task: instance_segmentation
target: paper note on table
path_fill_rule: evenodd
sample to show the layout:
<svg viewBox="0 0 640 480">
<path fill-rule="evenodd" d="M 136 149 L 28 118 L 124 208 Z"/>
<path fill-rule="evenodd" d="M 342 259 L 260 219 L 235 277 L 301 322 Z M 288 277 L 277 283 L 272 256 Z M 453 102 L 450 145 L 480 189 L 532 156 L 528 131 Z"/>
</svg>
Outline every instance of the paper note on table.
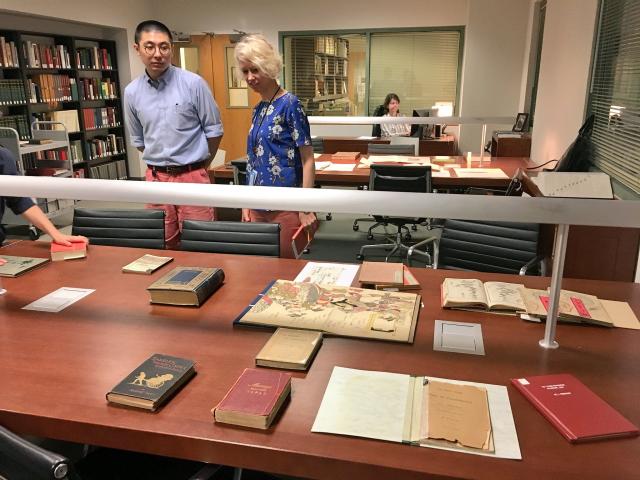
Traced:
<svg viewBox="0 0 640 480">
<path fill-rule="evenodd" d="M 360 136 L 356 138 L 359 140 L 372 140 L 378 138 L 374 136 Z"/>
<path fill-rule="evenodd" d="M 361 265 L 353 264 L 323 263 L 317 262 L 308 262 L 293 281 L 296 282 L 307 282 L 319 284 L 325 284 L 343 286 L 351 286 L 356 275 Z"/>
<path fill-rule="evenodd" d="M 433 171 L 432 169 L 432 177 L 439 178 L 451 177 L 450 172 L 451 171 L 446 170 L 438 171 Z"/>
<path fill-rule="evenodd" d="M 337 164 L 331 163 L 331 164 L 322 170 L 326 171 L 330 171 L 347 172 L 353 171 L 355 167 L 355 164 Z"/>
<path fill-rule="evenodd" d="M 319 161 L 321 162 L 316 161 L 315 164 L 315 169 L 317 170 L 321 170 L 325 169 L 331 165 L 331 162 L 329 161 Z"/>
<path fill-rule="evenodd" d="M 23 307 L 23 309 L 50 312 L 59 312 L 74 303 L 95 291 L 94 289 L 86 289 L 65 287 L 61 287 L 55 291 Z"/>
<path fill-rule="evenodd" d="M 319 157 L 323 154 L 317 153 L 313 153 L 314 159 L 320 158 Z"/>
<path fill-rule="evenodd" d="M 455 171 L 458 178 L 509 178 L 503 170 L 498 168 L 455 168 Z"/>
</svg>

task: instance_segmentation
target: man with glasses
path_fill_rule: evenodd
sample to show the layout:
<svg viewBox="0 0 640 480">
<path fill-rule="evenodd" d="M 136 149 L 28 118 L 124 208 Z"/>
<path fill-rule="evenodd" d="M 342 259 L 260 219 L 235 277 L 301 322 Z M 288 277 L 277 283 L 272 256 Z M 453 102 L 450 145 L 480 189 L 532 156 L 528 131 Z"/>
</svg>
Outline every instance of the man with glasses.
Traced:
<svg viewBox="0 0 640 480">
<path fill-rule="evenodd" d="M 141 23 L 136 27 L 134 48 L 145 67 L 145 74 L 132 81 L 125 89 L 125 113 L 131 141 L 142 153 L 142 157 L 148 167 L 145 176 L 146 181 L 186 183 L 210 183 L 207 170 L 218 148 L 223 132 L 219 111 L 211 92 L 203 79 L 198 75 L 171 65 L 172 47 L 172 35 L 168 28 L 158 21 L 150 20 Z M 147 208 L 160 208 L 165 210 L 165 235 L 167 248 L 174 249 L 179 246 L 182 221 L 186 219 L 203 220 L 214 220 L 214 208 L 182 205 L 148 204 Z"/>
</svg>

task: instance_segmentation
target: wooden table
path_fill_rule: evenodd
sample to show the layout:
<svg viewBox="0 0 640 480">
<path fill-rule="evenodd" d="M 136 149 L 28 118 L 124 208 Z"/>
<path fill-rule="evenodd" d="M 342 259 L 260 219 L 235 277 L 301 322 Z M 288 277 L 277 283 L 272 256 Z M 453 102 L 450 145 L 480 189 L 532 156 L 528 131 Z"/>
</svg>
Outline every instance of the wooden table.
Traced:
<svg viewBox="0 0 640 480">
<path fill-rule="evenodd" d="M 368 144 L 372 143 L 381 144 L 390 144 L 390 138 L 361 139 L 356 137 L 322 137 L 323 143 L 323 151 L 329 154 L 341 151 L 356 151 L 364 154 L 368 153 Z M 423 156 L 438 155 L 458 155 L 456 138 L 452 135 L 442 135 L 441 137 L 430 139 L 421 139 L 419 142 L 419 155 Z"/>
<path fill-rule="evenodd" d="M 405 479 L 432 478 L 529 479 L 552 478 L 572 479 L 635 478 L 640 470 L 640 437 L 572 446 L 512 386 L 507 386 L 523 457 L 522 461 L 504 460 L 385 442 L 309 432 L 334 366 L 435 376 L 506 385 L 511 377 L 567 372 L 575 375 L 636 424 L 640 424 L 640 331 L 566 325 L 557 326 L 558 350 L 543 350 L 537 343 L 543 336 L 543 326 L 509 317 L 469 312 L 442 311 L 438 289 L 444 276 L 518 280 L 538 289 L 548 285 L 549 279 L 413 269 L 422 286 L 423 304 L 413 345 L 327 337 L 308 373 L 294 373 L 292 398 L 273 427 L 266 432 L 213 423 L 211 412 L 245 367 L 249 367 L 271 333 L 261 330 L 232 328 L 232 320 L 271 278 L 292 279 L 300 271 L 303 261 L 237 256 L 90 246 L 88 259 L 53 263 L 15 279 L 1 279 L 8 293 L 0 298 L 0 424 L 22 433 L 263 470 L 302 477 L 341 479 Z M 169 403 L 155 413 L 107 405 L 104 394 L 149 355 L 157 352 L 195 359 L 198 373 Z M 199 309 L 149 305 L 146 286 L 177 265 L 220 266 L 226 271 L 226 284 Z M 486 357 L 432 351 L 434 319 L 476 322 L 482 324 Z M 97 291 L 58 314 L 24 311 L 21 307 L 62 286 L 92 288 Z M 565 287 L 611 299 L 627 300 L 640 315 L 640 284 L 565 280 Z M 144 253 L 169 254 L 176 260 L 151 276 L 121 273 L 121 267 Z M 48 244 L 22 242 L 2 249 L 2 253 L 48 257 Z"/>
<path fill-rule="evenodd" d="M 454 169 L 450 169 L 451 177 L 433 177 L 432 181 L 433 187 L 442 189 L 471 187 L 486 188 L 506 188 L 511 178 L 519 168 L 526 168 L 534 166 L 530 159 L 525 157 L 485 157 L 482 163 L 476 161 L 472 162 L 472 168 L 501 168 L 509 178 L 502 179 L 494 178 L 460 178 L 456 176 Z M 339 186 L 348 186 L 355 187 L 369 185 L 369 168 L 355 168 L 349 172 L 340 172 L 320 170 L 316 172 L 316 183 L 324 187 Z M 210 170 L 209 175 L 212 183 L 230 183 L 233 179 L 233 168 L 229 165 L 223 165 Z M 455 159 L 455 164 L 466 167 L 466 160 L 463 156 L 450 157 Z M 331 155 L 325 154 L 319 156 L 315 161 L 331 161 Z M 446 166 L 452 164 L 433 162 L 434 164 Z"/>
</svg>

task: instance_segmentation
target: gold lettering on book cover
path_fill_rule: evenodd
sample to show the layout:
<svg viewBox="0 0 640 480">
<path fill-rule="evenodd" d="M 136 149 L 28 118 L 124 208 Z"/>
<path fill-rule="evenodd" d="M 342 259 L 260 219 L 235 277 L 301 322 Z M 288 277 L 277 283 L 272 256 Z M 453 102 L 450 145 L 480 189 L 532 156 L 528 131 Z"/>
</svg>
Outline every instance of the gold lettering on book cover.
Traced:
<svg viewBox="0 0 640 480">
<path fill-rule="evenodd" d="M 162 375 L 158 374 L 154 377 L 147 379 L 145 371 L 141 371 L 132 382 L 129 382 L 130 385 L 136 385 L 145 386 L 149 388 L 157 389 L 162 387 L 166 382 L 170 381 L 175 377 L 171 374 L 164 374 Z"/>
</svg>

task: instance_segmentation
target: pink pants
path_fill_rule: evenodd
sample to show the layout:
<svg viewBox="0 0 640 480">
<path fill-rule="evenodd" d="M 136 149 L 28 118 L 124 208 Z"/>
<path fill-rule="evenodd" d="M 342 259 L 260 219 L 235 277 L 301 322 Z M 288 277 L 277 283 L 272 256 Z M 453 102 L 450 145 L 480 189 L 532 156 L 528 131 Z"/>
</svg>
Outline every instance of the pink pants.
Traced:
<svg viewBox="0 0 640 480">
<path fill-rule="evenodd" d="M 178 249 L 180 241 L 180 233 L 182 229 L 182 223 L 184 219 L 213 221 L 215 218 L 214 208 L 210 207 L 183 205 L 151 204 L 147 204 L 145 208 L 156 209 L 163 209 L 165 212 L 165 244 L 167 249 Z M 152 181 L 182 183 L 192 183 L 209 184 L 210 180 L 208 174 L 204 168 L 187 172 L 177 175 L 171 175 L 156 171 L 154 176 L 153 171 L 148 167 L 145 176 L 146 181 Z"/>
<path fill-rule="evenodd" d="M 298 212 L 288 211 L 272 211 L 250 210 L 250 218 L 251 222 L 270 223 L 280 223 L 280 258 L 295 258 L 291 244 L 293 235 L 300 226 L 299 216 Z"/>
</svg>

